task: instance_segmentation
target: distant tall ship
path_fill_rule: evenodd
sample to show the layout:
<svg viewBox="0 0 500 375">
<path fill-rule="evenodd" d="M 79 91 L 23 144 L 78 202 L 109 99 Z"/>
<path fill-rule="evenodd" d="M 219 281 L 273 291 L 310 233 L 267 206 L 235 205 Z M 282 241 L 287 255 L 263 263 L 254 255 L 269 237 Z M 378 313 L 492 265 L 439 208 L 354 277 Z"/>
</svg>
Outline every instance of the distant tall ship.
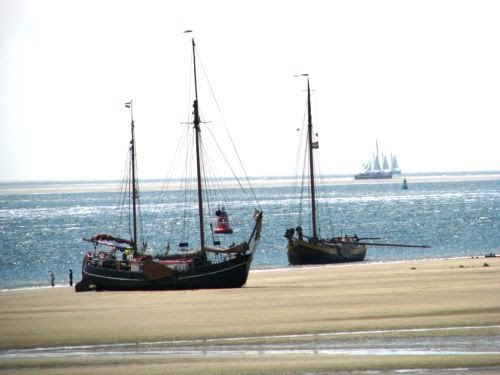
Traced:
<svg viewBox="0 0 500 375">
<path fill-rule="evenodd" d="M 364 167 L 364 171 L 354 176 L 355 179 L 363 180 L 366 179 L 391 179 L 393 176 L 394 170 L 397 170 L 396 174 L 401 173 L 397 163 L 396 157 L 394 156 L 391 157 L 391 168 L 389 165 L 386 154 L 379 155 L 378 143 L 376 140 L 376 152 L 373 156 L 369 161 L 365 163 Z"/>
</svg>

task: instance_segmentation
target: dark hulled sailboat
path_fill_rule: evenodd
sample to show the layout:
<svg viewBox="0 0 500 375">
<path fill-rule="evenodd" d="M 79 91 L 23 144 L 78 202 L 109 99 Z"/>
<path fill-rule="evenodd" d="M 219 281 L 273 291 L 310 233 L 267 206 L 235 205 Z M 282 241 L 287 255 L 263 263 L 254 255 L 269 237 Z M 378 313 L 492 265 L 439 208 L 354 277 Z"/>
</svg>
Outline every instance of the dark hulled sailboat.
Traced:
<svg viewBox="0 0 500 375">
<path fill-rule="evenodd" d="M 101 290 L 152 290 L 175 289 L 240 288 L 246 283 L 255 248 L 260 236 L 262 221 L 262 211 L 256 209 L 253 215 L 255 221 L 253 228 L 245 241 L 224 247 L 216 240 L 213 245 L 206 244 L 205 233 L 203 191 L 204 190 L 202 173 L 200 121 L 196 72 L 195 43 L 193 38 L 192 43 L 195 96 L 193 103 L 193 120 L 196 168 L 198 223 L 196 230 L 199 234 L 200 247 L 192 251 L 153 257 L 145 252 L 145 246 L 138 248 L 137 230 L 138 220 L 137 214 L 138 198 L 138 187 L 136 169 L 134 124 L 133 115 L 131 120 L 130 163 L 131 168 L 130 185 L 132 200 L 132 238 L 129 240 L 106 234 L 98 234 L 86 240 L 93 244 L 94 249 L 85 254 L 82 267 L 82 280 L 74 286 L 76 291 Z"/>
<path fill-rule="evenodd" d="M 322 264 L 357 261 L 361 261 L 365 258 L 366 252 L 366 248 L 365 244 L 359 243 L 357 236 L 346 236 L 326 238 L 319 238 L 318 231 L 316 193 L 314 165 L 314 149 L 318 148 L 318 143 L 313 141 L 313 130 L 311 108 L 310 88 L 308 75 L 303 75 L 307 77 L 307 107 L 308 119 L 307 130 L 306 151 L 308 155 L 311 217 L 311 233 L 308 237 L 302 233 L 302 228 L 300 225 L 295 228 L 291 228 L 286 231 L 285 236 L 288 240 L 287 252 L 288 260 L 291 265 L 316 264 Z"/>
</svg>

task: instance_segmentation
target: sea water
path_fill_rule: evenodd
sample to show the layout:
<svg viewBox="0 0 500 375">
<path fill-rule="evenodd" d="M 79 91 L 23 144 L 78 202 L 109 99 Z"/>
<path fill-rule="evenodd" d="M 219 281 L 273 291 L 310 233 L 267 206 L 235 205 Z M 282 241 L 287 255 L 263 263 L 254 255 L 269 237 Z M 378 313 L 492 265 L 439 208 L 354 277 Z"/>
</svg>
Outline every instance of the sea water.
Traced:
<svg viewBox="0 0 500 375">
<path fill-rule="evenodd" d="M 381 237 L 374 242 L 430 245 L 427 249 L 369 246 L 365 262 L 380 262 L 479 256 L 500 252 L 500 176 L 494 173 L 481 174 L 423 175 L 406 175 L 410 188 L 406 190 L 401 189 L 402 178 L 379 182 L 359 182 L 346 177 L 332 177 L 322 186 L 318 195 L 319 205 L 328 209 L 320 212 L 321 237 L 329 237 L 344 234 L 356 234 L 360 237 Z M 73 282 L 80 281 L 82 258 L 86 251 L 92 250 L 92 245 L 82 239 L 103 232 L 114 233 L 116 218 L 115 213 L 120 194 L 115 188 L 116 182 L 44 182 L 0 183 L 0 289 L 39 287 L 49 285 L 48 270 L 54 271 L 57 285 L 68 285 L 68 271 L 73 269 Z M 257 208 L 264 210 L 264 222 L 261 240 L 255 253 L 252 269 L 287 267 L 285 230 L 297 225 L 299 217 L 296 192 L 288 178 L 254 178 L 253 183 L 258 204 L 250 203 L 236 188 L 228 187 L 225 194 L 230 206 L 229 217 L 234 221 L 235 237 L 247 236 L 252 228 L 236 225 L 243 214 L 247 215 Z M 150 187 L 141 191 L 141 215 L 145 228 L 145 236 L 151 251 L 162 252 L 166 244 L 175 244 L 178 239 L 167 234 L 170 226 L 168 217 L 183 210 L 176 191 L 161 192 L 154 181 L 149 181 Z M 181 224 L 176 220 L 174 227 Z"/>
</svg>

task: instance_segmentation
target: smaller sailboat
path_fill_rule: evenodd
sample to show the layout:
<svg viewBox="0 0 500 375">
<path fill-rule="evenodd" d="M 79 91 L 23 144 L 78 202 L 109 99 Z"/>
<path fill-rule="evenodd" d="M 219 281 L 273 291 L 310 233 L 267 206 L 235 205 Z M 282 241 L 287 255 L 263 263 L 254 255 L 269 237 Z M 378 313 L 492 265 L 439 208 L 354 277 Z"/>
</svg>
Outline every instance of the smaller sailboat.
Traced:
<svg viewBox="0 0 500 375">
<path fill-rule="evenodd" d="M 319 226 L 317 214 L 316 189 L 314 166 L 314 150 L 318 148 L 318 142 L 313 142 L 313 129 L 311 109 L 310 90 L 309 79 L 308 75 L 303 75 L 307 77 L 307 108 L 308 118 L 306 148 L 306 153 L 309 159 L 309 180 L 310 194 L 311 216 L 311 227 L 312 233 L 308 236 L 304 235 L 300 224 L 295 228 L 286 229 L 285 236 L 288 240 L 287 251 L 288 260 L 291 265 L 316 264 L 323 264 L 343 262 L 361 261 L 365 258 L 366 252 L 366 245 L 359 243 L 358 236 L 343 236 L 327 238 L 320 238 L 318 234 L 319 232 Z"/>
<path fill-rule="evenodd" d="M 376 142 L 376 152 L 372 159 L 367 162 L 364 167 L 364 171 L 354 176 L 355 180 L 378 179 L 391 179 L 393 176 L 392 170 L 389 166 L 389 164 L 386 156 L 384 155 L 379 156 L 378 140 Z M 382 167 L 380 160 L 382 157 Z"/>
<path fill-rule="evenodd" d="M 313 131 L 311 107 L 309 79 L 308 75 L 303 75 L 307 77 L 307 110 L 308 116 L 306 150 L 306 155 L 308 155 L 309 184 L 311 215 L 311 231 L 310 235 L 305 235 L 300 224 L 294 228 L 287 229 L 284 236 L 288 240 L 287 253 L 289 264 L 294 265 L 341 263 L 346 262 L 363 261 L 366 255 L 367 250 L 367 246 L 419 248 L 427 248 L 430 246 L 422 245 L 411 245 L 387 243 L 364 242 L 367 240 L 378 240 L 382 238 L 374 237 L 359 238 L 356 234 L 352 235 L 345 235 L 321 238 L 320 234 L 317 210 L 315 174 L 314 169 L 314 150 L 318 148 L 318 142 L 313 142 Z M 300 185 L 304 187 L 306 184 L 304 180 Z M 378 158 L 373 160 L 378 163 Z M 304 207 L 301 203 L 300 208 Z"/>
</svg>

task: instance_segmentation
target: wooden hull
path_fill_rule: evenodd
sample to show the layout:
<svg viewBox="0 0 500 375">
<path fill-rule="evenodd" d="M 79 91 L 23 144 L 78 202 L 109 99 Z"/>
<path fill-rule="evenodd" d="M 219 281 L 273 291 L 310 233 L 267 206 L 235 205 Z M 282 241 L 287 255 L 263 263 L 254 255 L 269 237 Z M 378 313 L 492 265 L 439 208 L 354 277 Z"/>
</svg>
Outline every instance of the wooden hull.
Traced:
<svg viewBox="0 0 500 375">
<path fill-rule="evenodd" d="M 238 256 L 232 259 L 212 264 L 198 265 L 186 271 L 176 271 L 171 275 L 159 279 L 153 280 L 147 279 L 142 271 L 131 271 L 100 267 L 92 264 L 92 262 L 85 262 L 82 269 L 82 281 L 75 286 L 75 291 L 102 290 L 161 290 L 194 289 L 233 288 L 240 288 L 246 283 L 253 255 L 253 253 Z"/>
<path fill-rule="evenodd" d="M 338 263 L 360 261 L 364 260 L 366 253 L 366 245 L 350 244 L 339 242 L 331 243 L 331 244 L 324 242 L 314 244 L 295 239 L 289 242 L 287 249 L 288 260 L 291 265 L 322 264 Z"/>
</svg>

